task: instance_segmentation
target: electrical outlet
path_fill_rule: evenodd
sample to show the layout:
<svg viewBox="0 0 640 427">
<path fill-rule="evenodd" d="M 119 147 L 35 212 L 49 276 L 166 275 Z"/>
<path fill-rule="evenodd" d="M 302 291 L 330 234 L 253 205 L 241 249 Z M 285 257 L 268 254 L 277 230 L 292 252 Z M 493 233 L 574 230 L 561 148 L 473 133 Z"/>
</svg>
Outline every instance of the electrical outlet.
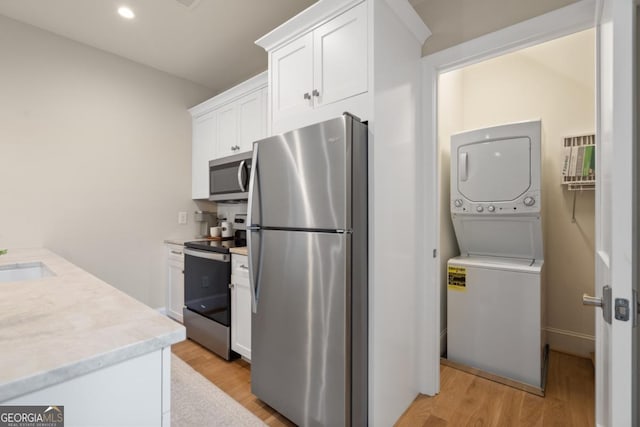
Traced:
<svg viewBox="0 0 640 427">
<path fill-rule="evenodd" d="M 178 213 L 178 224 L 185 225 L 183 224 L 187 224 L 187 212 L 182 211 Z"/>
</svg>

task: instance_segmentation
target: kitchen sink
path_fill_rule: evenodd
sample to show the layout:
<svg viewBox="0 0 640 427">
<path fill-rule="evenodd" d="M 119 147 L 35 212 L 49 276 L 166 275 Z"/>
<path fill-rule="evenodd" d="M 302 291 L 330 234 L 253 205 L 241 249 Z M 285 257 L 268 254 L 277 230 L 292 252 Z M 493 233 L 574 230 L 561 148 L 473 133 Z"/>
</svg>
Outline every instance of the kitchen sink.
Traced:
<svg viewBox="0 0 640 427">
<path fill-rule="evenodd" d="M 31 262 L 29 263 L 23 263 L 0 266 L 0 283 L 40 279 L 45 277 L 56 276 L 46 265 L 41 262 Z"/>
</svg>

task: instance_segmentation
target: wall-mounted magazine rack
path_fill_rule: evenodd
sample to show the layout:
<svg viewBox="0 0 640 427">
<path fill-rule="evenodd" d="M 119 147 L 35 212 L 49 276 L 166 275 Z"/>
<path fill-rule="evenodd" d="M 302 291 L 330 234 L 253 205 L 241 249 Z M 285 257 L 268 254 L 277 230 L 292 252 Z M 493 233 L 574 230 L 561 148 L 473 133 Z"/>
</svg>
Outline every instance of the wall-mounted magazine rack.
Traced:
<svg viewBox="0 0 640 427">
<path fill-rule="evenodd" d="M 562 164 L 562 184 L 567 186 L 568 190 L 573 191 L 572 223 L 576 223 L 575 212 L 576 206 L 577 190 L 595 190 L 596 182 L 596 153 L 595 134 L 587 134 L 578 136 L 564 137 L 564 156 Z"/>
<path fill-rule="evenodd" d="M 564 156 L 562 166 L 562 184 L 567 185 L 567 190 L 594 190 L 596 181 L 596 170 L 595 166 L 596 154 L 595 134 L 588 134 L 579 136 L 567 137 L 564 138 Z"/>
</svg>

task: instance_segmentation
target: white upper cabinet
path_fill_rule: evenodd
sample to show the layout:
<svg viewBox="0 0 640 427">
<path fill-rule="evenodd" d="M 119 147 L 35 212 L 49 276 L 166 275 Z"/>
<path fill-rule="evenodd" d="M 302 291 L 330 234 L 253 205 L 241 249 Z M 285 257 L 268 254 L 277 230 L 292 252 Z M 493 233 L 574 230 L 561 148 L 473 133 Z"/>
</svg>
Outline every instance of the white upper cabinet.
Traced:
<svg viewBox="0 0 640 427">
<path fill-rule="evenodd" d="M 320 106 L 340 101 L 346 98 L 363 93 L 367 91 L 367 46 L 366 3 L 357 6 L 318 28 L 313 32 L 314 40 L 314 70 L 313 87 L 316 92 L 312 93 L 315 105 Z"/>
<path fill-rule="evenodd" d="M 279 119 L 306 113 L 312 105 L 313 71 L 313 34 L 310 33 L 293 41 L 274 52 L 271 57 L 272 77 L 271 76 L 272 99 L 271 103 L 273 116 Z"/>
<path fill-rule="evenodd" d="M 209 161 L 215 159 L 251 150 L 253 141 L 264 138 L 267 131 L 267 106 L 266 102 L 267 92 L 267 72 L 264 72 L 189 110 L 193 118 L 192 141 L 192 199 L 209 199 Z"/>
<path fill-rule="evenodd" d="M 366 100 L 359 101 L 351 99 L 368 91 L 367 2 L 359 4 L 318 26 L 311 28 L 298 37 L 270 51 L 271 115 L 273 132 L 278 133 L 336 116 L 347 110 L 357 115 L 366 116 Z M 348 99 L 352 100 L 345 104 Z"/>
<path fill-rule="evenodd" d="M 238 108 L 237 103 L 231 103 L 216 110 L 217 126 L 216 138 L 217 144 L 217 157 L 222 157 L 234 154 L 238 150 L 237 146 L 238 124 Z"/>
<path fill-rule="evenodd" d="M 209 197 L 209 170 L 208 161 L 216 157 L 216 115 L 213 111 L 202 115 L 193 119 L 192 128 L 192 199 L 204 199 Z"/>
<path fill-rule="evenodd" d="M 237 104 L 237 120 L 238 124 L 237 137 L 238 152 L 251 151 L 253 142 L 266 137 L 266 120 L 265 99 L 267 95 L 267 89 L 265 88 L 248 95 L 240 99 Z"/>
</svg>

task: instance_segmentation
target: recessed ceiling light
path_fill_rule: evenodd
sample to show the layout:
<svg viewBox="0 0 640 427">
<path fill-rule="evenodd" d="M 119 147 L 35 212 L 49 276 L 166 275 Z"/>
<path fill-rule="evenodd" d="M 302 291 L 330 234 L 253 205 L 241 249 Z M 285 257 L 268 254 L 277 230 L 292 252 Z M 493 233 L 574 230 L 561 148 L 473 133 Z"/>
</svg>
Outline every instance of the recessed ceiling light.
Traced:
<svg viewBox="0 0 640 427">
<path fill-rule="evenodd" d="M 134 12 L 129 8 L 127 7 L 120 7 L 118 10 L 118 14 L 124 18 L 129 19 L 133 19 L 135 16 Z"/>
</svg>

